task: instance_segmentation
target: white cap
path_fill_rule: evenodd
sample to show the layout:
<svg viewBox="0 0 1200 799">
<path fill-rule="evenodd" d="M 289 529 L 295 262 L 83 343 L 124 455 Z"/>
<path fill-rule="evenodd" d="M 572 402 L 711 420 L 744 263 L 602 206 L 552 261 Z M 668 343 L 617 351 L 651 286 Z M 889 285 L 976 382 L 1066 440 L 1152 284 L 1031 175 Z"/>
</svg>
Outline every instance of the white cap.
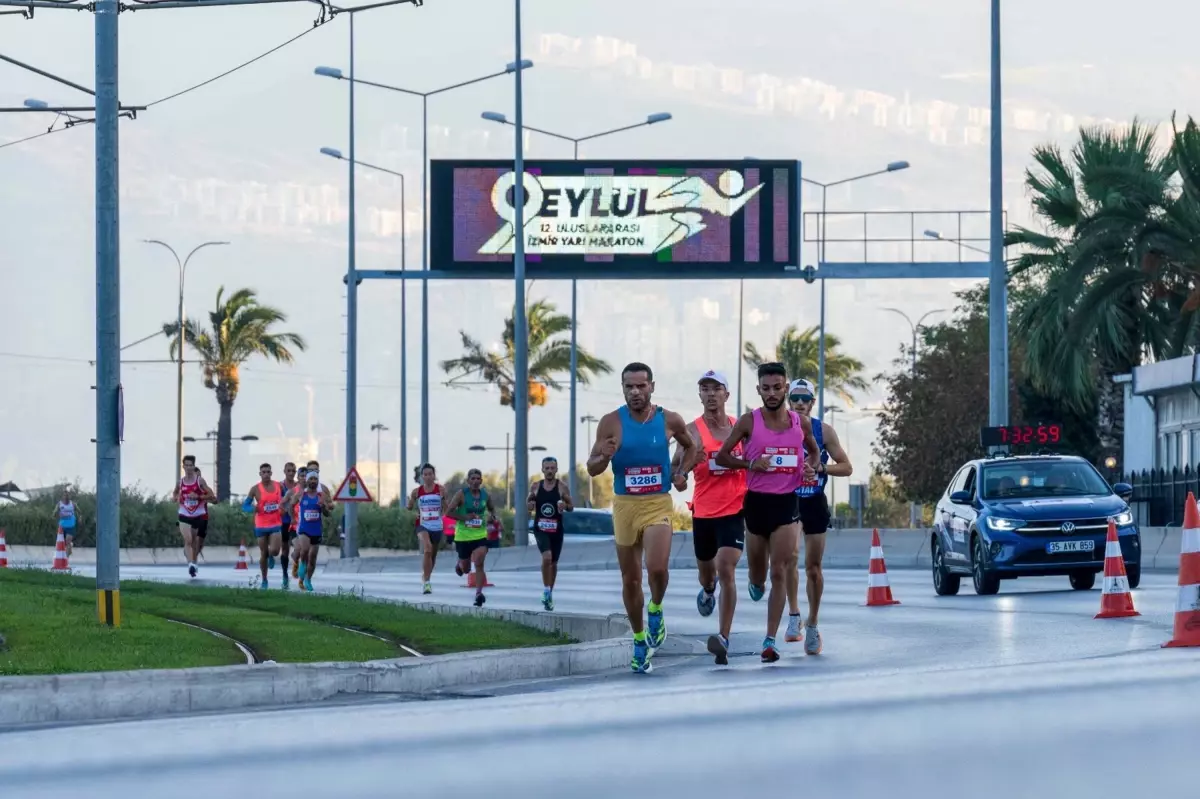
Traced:
<svg viewBox="0 0 1200 799">
<path fill-rule="evenodd" d="M 791 382 L 789 386 L 789 393 L 800 391 L 804 391 L 812 395 L 816 395 L 816 389 L 814 385 L 811 381 L 804 379 L 796 379 Z"/>
<path fill-rule="evenodd" d="M 720 384 L 728 391 L 729 389 L 729 384 L 727 379 L 721 372 L 713 370 L 708 370 L 701 375 L 698 380 L 698 383 L 708 380 L 714 381 Z"/>
</svg>

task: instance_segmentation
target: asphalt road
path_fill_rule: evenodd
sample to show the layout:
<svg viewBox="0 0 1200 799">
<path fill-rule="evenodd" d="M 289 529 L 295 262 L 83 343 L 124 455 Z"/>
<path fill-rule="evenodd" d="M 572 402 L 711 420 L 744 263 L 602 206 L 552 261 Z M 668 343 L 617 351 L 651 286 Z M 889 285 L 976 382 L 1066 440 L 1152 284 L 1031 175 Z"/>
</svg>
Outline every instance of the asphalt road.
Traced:
<svg viewBox="0 0 1200 799">
<path fill-rule="evenodd" d="M 1135 597 L 1142 618 L 1096 621 L 1100 591 L 1073 592 L 1062 578 L 1009 582 L 999 596 L 937 598 L 925 572 L 895 571 L 890 575 L 900 606 L 865 609 L 866 575 L 857 570 L 829 572 L 822 622 L 826 653 L 814 659 L 788 644 L 781 662 L 765 668 L 757 660 L 766 606 L 746 599 L 742 571 L 734 649 L 745 654 L 721 669 L 704 656 L 664 659 L 652 675 L 614 674 L 502 686 L 479 686 L 474 695 L 426 702 L 377 702 L 40 730 L 0 735 L 0 784 L 11 797 L 215 796 L 222 792 L 333 797 L 440 796 L 607 797 L 628 794 L 729 795 L 798 790 L 814 796 L 911 797 L 950 790 L 977 798 L 1079 796 L 1091 791 L 1175 795 L 1194 792 L 1196 732 L 1200 714 L 1200 650 L 1159 650 L 1170 634 L 1174 579 L 1148 574 Z M 555 597 L 558 611 L 599 613 L 620 610 L 616 572 L 573 572 L 564 573 Z M 716 623 L 695 613 L 695 572 L 676 573 L 666 604 L 670 632 L 700 640 Z M 393 598 L 420 599 L 417 575 L 317 575 L 317 587 L 355 589 Z M 537 573 L 497 572 L 488 606 L 537 609 L 541 582 Z M 460 579 L 437 576 L 433 600 L 468 603 L 472 595 Z M 122 575 L 187 579 L 180 569 L 126 568 Z M 204 582 L 245 582 L 245 574 L 207 568 Z"/>
</svg>

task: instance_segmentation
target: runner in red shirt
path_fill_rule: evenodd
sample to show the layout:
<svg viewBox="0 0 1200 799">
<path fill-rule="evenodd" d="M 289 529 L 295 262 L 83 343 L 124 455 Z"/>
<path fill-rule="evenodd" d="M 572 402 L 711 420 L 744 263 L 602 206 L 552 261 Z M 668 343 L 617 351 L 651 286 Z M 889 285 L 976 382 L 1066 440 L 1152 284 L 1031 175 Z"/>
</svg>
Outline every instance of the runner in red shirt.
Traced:
<svg viewBox="0 0 1200 799">
<path fill-rule="evenodd" d="M 715 457 L 737 421 L 726 413 L 726 404 L 729 398 L 728 381 L 722 373 L 710 369 L 698 379 L 699 396 L 704 410 L 702 415 L 688 425 L 688 432 L 699 445 L 698 461 L 694 467 L 695 481 L 692 503 L 693 523 L 693 543 L 701 589 L 697 597 L 697 609 L 702 616 L 710 616 L 716 604 L 716 584 L 720 583 L 719 633 L 709 636 L 707 647 L 718 665 L 728 664 L 729 639 L 736 603 L 735 569 L 741 557 L 745 541 L 745 527 L 742 509 L 746 488 L 745 470 L 728 469 L 717 464 Z M 673 473 L 680 469 L 681 452 L 677 450 L 672 466 Z M 741 455 L 739 446 L 734 452 Z"/>
<path fill-rule="evenodd" d="M 197 560 L 207 533 L 208 514 L 207 503 L 216 499 L 215 495 L 200 475 L 195 466 L 195 456 L 185 455 L 182 460 L 184 474 L 173 490 L 172 499 L 178 503 L 178 515 L 179 529 L 182 537 L 189 577 L 196 578 L 198 571 Z"/>
</svg>

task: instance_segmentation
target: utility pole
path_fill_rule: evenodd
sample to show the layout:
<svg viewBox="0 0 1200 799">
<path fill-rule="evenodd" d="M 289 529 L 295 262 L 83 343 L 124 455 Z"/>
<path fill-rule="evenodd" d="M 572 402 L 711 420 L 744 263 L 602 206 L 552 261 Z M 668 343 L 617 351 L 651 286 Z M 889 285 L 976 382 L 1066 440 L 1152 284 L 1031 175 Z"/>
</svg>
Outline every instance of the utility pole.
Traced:
<svg viewBox="0 0 1200 799">
<path fill-rule="evenodd" d="M 377 485 L 376 500 L 378 504 L 382 505 L 381 492 L 381 433 L 390 429 L 380 422 L 376 422 L 371 425 L 370 430 L 377 433 Z"/>
<path fill-rule="evenodd" d="M 598 422 L 597 417 L 589 414 L 580 418 L 580 422 L 588 424 L 588 432 L 587 441 L 592 443 L 592 425 Z M 588 508 L 594 507 L 594 497 L 593 478 L 589 472 L 588 479 Z M 589 442 L 589 451 L 591 445 Z"/>
</svg>

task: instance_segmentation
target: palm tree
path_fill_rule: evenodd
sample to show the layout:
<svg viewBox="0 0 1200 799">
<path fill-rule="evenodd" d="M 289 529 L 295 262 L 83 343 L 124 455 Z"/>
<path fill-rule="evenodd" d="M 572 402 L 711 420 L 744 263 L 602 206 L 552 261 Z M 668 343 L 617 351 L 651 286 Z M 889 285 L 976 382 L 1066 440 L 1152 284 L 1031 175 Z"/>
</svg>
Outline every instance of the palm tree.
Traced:
<svg viewBox="0 0 1200 799">
<path fill-rule="evenodd" d="M 183 340 L 197 354 L 202 371 L 205 387 L 214 390 L 219 407 L 218 436 L 217 492 L 219 501 L 226 501 L 230 494 L 231 412 L 240 387 L 239 367 L 253 356 L 260 355 L 281 363 L 293 363 L 293 348 L 302 351 L 307 347 L 301 335 L 289 332 L 277 333 L 271 330 L 273 326 L 286 321 L 286 315 L 278 309 L 260 304 L 253 289 L 239 289 L 227 297 L 223 286 L 217 290 L 214 310 L 209 313 L 210 328 L 206 329 L 194 319 L 184 320 Z M 163 332 L 171 340 L 170 351 L 172 358 L 177 356 L 178 323 L 172 322 L 163 325 Z"/>
<path fill-rule="evenodd" d="M 1185 269 L 1179 257 L 1189 226 L 1196 231 L 1195 205 L 1171 186 L 1177 158 L 1158 147 L 1154 129 L 1135 120 L 1126 130 L 1083 129 L 1069 157 L 1053 146 L 1038 147 L 1033 154 L 1036 165 L 1025 173 L 1034 211 L 1045 231 L 1017 227 L 1006 235 L 1006 245 L 1020 247 L 1010 273 L 1031 280 L 1039 291 L 1017 318 L 1017 331 L 1028 343 L 1026 371 L 1034 387 L 1080 412 L 1095 412 L 1101 451 L 1113 454 L 1120 449 L 1123 432 L 1123 393 L 1111 378 L 1141 363 L 1144 356 L 1168 359 L 1191 349 L 1196 341 L 1195 303 L 1188 306 L 1195 266 Z"/>
<path fill-rule="evenodd" d="M 545 405 L 546 388 L 561 391 L 565 385 L 559 380 L 570 377 L 570 340 L 571 318 L 558 312 L 554 304 L 545 299 L 528 302 L 526 312 L 528 327 L 528 375 L 530 383 L 529 405 Z M 441 362 L 441 369 L 451 377 L 450 386 L 471 376 L 499 389 L 502 405 L 513 405 L 515 364 L 514 337 L 515 320 L 510 316 L 505 323 L 501 349 L 490 352 L 479 340 L 460 330 L 464 353 L 459 357 Z M 594 376 L 612 373 L 612 366 L 580 347 L 577 352 L 577 381 L 588 386 Z"/>
<path fill-rule="evenodd" d="M 753 343 L 747 342 L 744 346 L 743 361 L 753 369 L 757 369 L 762 363 L 776 361 L 784 364 L 790 379 L 803 377 L 816 382 L 819 372 L 820 335 L 818 326 L 810 327 L 801 332 L 793 324 L 781 332 L 774 351 L 769 357 L 760 352 Z M 841 343 L 838 336 L 825 332 L 825 388 L 834 393 L 848 404 L 852 404 L 852 392 L 866 391 L 869 386 L 862 374 L 865 366 L 861 361 L 838 351 Z"/>
</svg>

